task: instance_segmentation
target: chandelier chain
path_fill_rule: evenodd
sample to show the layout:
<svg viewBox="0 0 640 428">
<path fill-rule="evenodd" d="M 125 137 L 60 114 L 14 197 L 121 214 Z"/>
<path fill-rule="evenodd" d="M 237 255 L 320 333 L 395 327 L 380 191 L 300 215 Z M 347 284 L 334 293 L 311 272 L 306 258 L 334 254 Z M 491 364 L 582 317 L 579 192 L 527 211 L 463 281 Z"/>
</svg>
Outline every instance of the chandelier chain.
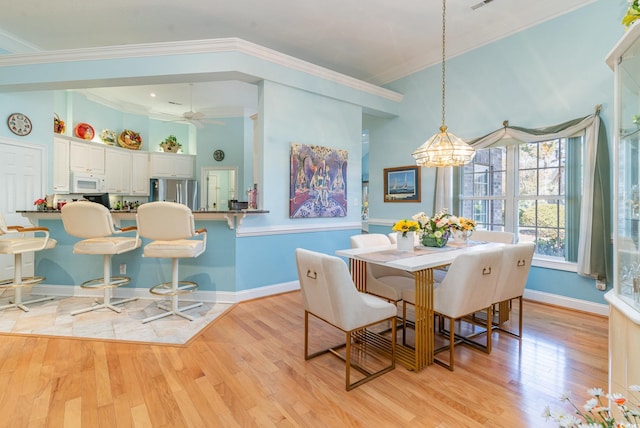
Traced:
<svg viewBox="0 0 640 428">
<path fill-rule="evenodd" d="M 441 101 L 442 121 L 441 125 L 445 127 L 445 94 L 446 90 L 445 81 L 445 75 L 446 71 L 445 64 L 445 56 L 446 52 L 445 47 L 445 22 L 446 4 L 446 0 L 443 0 L 442 5 L 442 96 Z"/>
</svg>

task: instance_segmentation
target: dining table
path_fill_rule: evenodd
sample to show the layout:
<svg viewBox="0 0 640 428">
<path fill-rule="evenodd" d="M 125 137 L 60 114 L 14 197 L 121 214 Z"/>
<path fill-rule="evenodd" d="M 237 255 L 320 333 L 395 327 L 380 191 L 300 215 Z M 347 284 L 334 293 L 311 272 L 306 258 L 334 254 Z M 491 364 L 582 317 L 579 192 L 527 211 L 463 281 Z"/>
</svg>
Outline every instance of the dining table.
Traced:
<svg viewBox="0 0 640 428">
<path fill-rule="evenodd" d="M 335 254 L 348 259 L 351 274 L 357 289 L 362 292 L 367 292 L 366 279 L 366 268 L 369 263 L 385 266 L 413 273 L 415 286 L 415 335 L 414 348 L 400 343 L 396 343 L 396 360 L 409 369 L 417 372 L 434 363 L 434 270 L 448 267 L 455 258 L 464 253 L 481 251 L 504 246 L 502 243 L 470 241 L 464 242 L 454 242 L 450 241 L 443 247 L 433 247 L 415 246 L 412 251 L 402 251 L 398 249 L 396 244 L 372 247 L 337 250 Z M 377 347 L 384 353 L 391 348 L 391 340 L 385 335 L 371 331 L 367 331 L 362 339 L 372 346 Z"/>
</svg>

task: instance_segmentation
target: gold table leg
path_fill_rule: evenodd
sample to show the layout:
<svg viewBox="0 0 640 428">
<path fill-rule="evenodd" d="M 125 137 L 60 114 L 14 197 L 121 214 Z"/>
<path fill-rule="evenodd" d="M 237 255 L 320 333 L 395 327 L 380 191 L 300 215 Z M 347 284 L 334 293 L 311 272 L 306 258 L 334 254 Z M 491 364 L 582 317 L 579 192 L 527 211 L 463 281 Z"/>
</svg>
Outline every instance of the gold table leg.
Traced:
<svg viewBox="0 0 640 428">
<path fill-rule="evenodd" d="M 353 281 L 357 289 L 362 292 L 366 292 L 366 262 L 361 260 L 350 259 L 350 269 Z"/>
<path fill-rule="evenodd" d="M 433 364 L 434 338 L 434 327 L 433 322 L 434 318 L 433 303 L 433 269 L 425 269 L 414 273 L 415 281 L 415 350 L 413 370 L 418 371 L 429 365 Z"/>
<path fill-rule="evenodd" d="M 434 363 L 434 331 L 433 290 L 434 281 L 433 274 L 433 269 L 425 269 L 414 273 L 416 297 L 415 306 L 415 349 L 396 343 L 396 359 L 407 368 L 416 372 Z M 350 259 L 350 267 L 352 278 L 357 289 L 362 292 L 366 292 L 366 261 Z M 366 341 L 376 347 L 376 341 L 367 336 Z M 387 344 L 387 341 L 377 342 Z"/>
<path fill-rule="evenodd" d="M 505 323 L 509 321 L 510 311 L 510 301 L 503 301 L 505 302 L 500 302 L 498 305 L 498 318 L 497 323 L 500 325 Z"/>
</svg>

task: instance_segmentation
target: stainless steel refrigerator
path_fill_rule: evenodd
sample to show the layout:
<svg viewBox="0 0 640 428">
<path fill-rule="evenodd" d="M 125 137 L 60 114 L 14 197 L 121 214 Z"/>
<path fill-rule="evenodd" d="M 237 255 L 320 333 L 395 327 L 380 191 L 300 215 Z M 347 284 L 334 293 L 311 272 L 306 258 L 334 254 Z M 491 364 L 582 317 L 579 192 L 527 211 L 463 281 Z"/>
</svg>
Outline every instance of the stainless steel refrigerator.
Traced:
<svg viewBox="0 0 640 428">
<path fill-rule="evenodd" d="M 197 196 L 197 180 L 189 179 L 175 179 L 155 178 L 150 180 L 150 192 L 149 201 L 165 201 L 181 203 L 188 206 L 191 210 L 195 211 L 198 209 Z"/>
</svg>

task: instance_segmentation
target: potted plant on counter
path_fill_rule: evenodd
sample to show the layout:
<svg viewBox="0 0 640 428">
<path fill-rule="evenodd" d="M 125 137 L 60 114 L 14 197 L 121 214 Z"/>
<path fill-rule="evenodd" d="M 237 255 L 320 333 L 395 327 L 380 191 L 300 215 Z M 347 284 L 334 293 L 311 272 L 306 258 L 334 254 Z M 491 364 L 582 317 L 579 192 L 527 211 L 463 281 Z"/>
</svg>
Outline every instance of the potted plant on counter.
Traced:
<svg viewBox="0 0 640 428">
<path fill-rule="evenodd" d="M 160 145 L 164 152 L 171 152 L 175 153 L 179 151 L 180 150 L 182 146 L 177 140 L 176 136 L 172 135 L 169 135 L 164 141 L 160 143 Z"/>
</svg>

